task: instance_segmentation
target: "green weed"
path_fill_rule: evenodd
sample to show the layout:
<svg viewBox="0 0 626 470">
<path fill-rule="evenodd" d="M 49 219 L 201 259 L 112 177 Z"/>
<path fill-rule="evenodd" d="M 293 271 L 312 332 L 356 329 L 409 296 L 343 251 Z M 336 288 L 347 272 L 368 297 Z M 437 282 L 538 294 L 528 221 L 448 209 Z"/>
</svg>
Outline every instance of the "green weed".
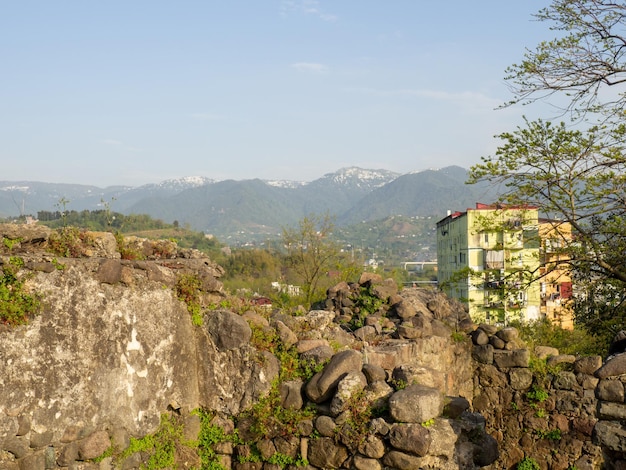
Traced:
<svg viewBox="0 0 626 470">
<path fill-rule="evenodd" d="M 41 306 L 40 300 L 38 296 L 29 294 L 26 289 L 25 281 L 29 276 L 18 276 L 19 269 L 23 264 L 22 258 L 12 257 L 9 263 L 3 266 L 0 275 L 0 322 L 8 325 L 15 326 L 27 323 L 29 318 L 39 313 Z"/>
</svg>

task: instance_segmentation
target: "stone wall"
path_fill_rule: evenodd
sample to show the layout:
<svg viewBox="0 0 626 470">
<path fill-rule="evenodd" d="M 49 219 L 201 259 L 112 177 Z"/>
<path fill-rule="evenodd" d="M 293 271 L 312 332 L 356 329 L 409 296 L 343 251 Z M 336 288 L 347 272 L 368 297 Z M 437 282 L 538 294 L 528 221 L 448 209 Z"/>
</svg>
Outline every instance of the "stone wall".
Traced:
<svg viewBox="0 0 626 470">
<path fill-rule="evenodd" d="M 1 237 L 20 242 L 6 244 L 0 260 L 2 267 L 18 256 L 24 263 L 18 275 L 29 277 L 28 288 L 42 297 L 43 311 L 26 326 L 0 328 L 0 468 L 9 470 L 141 468 L 150 463 L 149 451 L 125 452 L 133 441 L 159 431 L 165 417 L 181 426 L 186 440 L 177 443 L 175 468 L 200 468 L 201 464 L 193 443 L 208 427 L 222 437 L 211 444 L 212 468 L 255 469 L 301 468 L 410 469 L 513 468 L 524 456 L 533 457 L 544 469 L 599 468 L 602 462 L 620 469 L 625 434 L 619 423 L 623 419 L 624 389 L 618 355 L 602 367 L 601 358 L 573 358 L 545 348 L 530 353 L 511 328 L 497 331 L 486 325 L 473 325 L 463 308 L 432 289 L 398 289 L 394 282 L 366 273 L 355 283 L 341 283 L 329 290 L 325 305 L 299 316 L 240 304 L 216 308 L 226 297 L 219 279 L 222 269 L 196 250 L 181 250 L 170 242 L 133 239 L 127 242 L 142 260 L 123 259 L 112 234 L 93 234 L 79 258 L 63 258 L 48 252 L 49 229 L 0 226 Z M 176 284 L 185 273 L 198 278 L 203 324 L 194 324 L 187 305 L 178 298 Z M 282 379 L 287 360 L 286 352 L 318 371 L 309 378 Z M 260 417 L 249 410 L 269 399 L 269 415 Z M 207 425 L 193 410 L 202 410 L 211 420 Z"/>
</svg>

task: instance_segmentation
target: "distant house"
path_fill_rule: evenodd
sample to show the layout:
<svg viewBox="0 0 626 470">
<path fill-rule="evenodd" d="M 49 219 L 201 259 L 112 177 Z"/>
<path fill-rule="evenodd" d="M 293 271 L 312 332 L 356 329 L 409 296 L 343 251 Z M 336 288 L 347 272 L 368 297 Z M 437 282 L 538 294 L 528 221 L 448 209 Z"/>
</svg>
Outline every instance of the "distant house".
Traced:
<svg viewBox="0 0 626 470">
<path fill-rule="evenodd" d="M 292 297 L 296 297 L 302 295 L 302 290 L 300 286 L 285 284 L 277 282 L 272 282 L 271 285 L 273 289 L 279 292 L 285 293 Z"/>
</svg>

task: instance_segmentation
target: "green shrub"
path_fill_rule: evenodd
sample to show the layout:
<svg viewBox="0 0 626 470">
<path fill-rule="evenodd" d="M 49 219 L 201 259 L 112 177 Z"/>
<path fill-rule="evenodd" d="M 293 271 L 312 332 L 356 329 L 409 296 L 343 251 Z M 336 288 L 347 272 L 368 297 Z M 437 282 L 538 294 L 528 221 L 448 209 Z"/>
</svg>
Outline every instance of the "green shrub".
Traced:
<svg viewBox="0 0 626 470">
<path fill-rule="evenodd" d="M 16 257 L 11 257 L 10 262 L 4 265 L 0 274 L 0 322 L 8 325 L 15 326 L 27 323 L 29 318 L 39 313 L 41 306 L 38 296 L 29 294 L 25 287 L 25 281 L 28 276 L 18 277 L 19 268 L 23 265 L 23 259 Z"/>
<path fill-rule="evenodd" d="M 572 330 L 567 330 L 555 325 L 546 318 L 540 320 L 529 322 L 512 321 L 511 325 L 518 329 L 521 339 L 528 345 L 531 350 L 536 346 L 549 346 L 557 348 L 560 353 L 567 354 L 592 355 L 604 355 L 607 345 L 603 343 L 599 342 L 597 338 L 577 326 Z"/>
<path fill-rule="evenodd" d="M 516 470 L 541 470 L 541 468 L 537 462 L 532 458 L 528 457 L 526 457 L 521 461 L 519 462 L 516 468 Z"/>
<path fill-rule="evenodd" d="M 114 235 L 117 245 L 118 252 L 119 252 L 122 259 L 127 260 L 140 260 L 144 259 L 144 255 L 136 249 L 131 247 L 126 244 L 124 237 L 120 232 L 116 232 Z"/>
<path fill-rule="evenodd" d="M 94 246 L 94 239 L 87 231 L 71 226 L 66 226 L 58 229 L 50 234 L 48 241 L 48 249 L 53 253 L 63 257 L 74 258 L 84 257 L 88 249 Z"/>
<path fill-rule="evenodd" d="M 202 310 L 200 302 L 200 297 L 202 285 L 202 281 L 195 274 L 187 273 L 179 276 L 175 286 L 175 292 L 178 299 L 182 301 L 187 305 L 187 309 L 191 315 L 193 324 L 197 326 L 202 326 Z"/>
<path fill-rule="evenodd" d="M 549 395 L 547 391 L 536 385 L 533 385 L 531 390 L 526 393 L 526 398 L 530 401 L 534 403 L 541 403 L 548 399 Z"/>
<path fill-rule="evenodd" d="M 176 468 L 176 462 L 177 452 L 183 452 L 183 446 L 195 453 L 195 443 L 187 443 L 183 442 L 183 427 L 179 420 L 166 414 L 162 415 L 159 429 L 153 434 L 147 435 L 142 438 L 138 439 L 131 437 L 129 447 L 122 452 L 118 458 L 122 460 L 136 453 L 140 452 L 147 455 L 147 460 L 141 468 L 147 470 L 155 470 L 172 468 Z"/>
</svg>

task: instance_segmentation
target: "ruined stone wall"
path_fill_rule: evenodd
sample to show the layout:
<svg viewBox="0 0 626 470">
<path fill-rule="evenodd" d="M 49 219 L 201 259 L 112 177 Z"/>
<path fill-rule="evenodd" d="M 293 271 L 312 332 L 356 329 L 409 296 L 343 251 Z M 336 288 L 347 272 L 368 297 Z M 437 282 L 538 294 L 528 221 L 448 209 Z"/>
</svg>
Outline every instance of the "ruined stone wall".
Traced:
<svg viewBox="0 0 626 470">
<path fill-rule="evenodd" d="M 4 227 L 1 236 L 20 242 L 0 257 L 2 267 L 18 256 L 24 263 L 18 274 L 29 277 L 28 288 L 41 296 L 43 310 L 25 326 L 0 328 L 0 468 L 10 470 L 52 469 L 95 470 L 150 468 L 150 451 L 127 452 L 133 441 L 161 430 L 164 417 L 182 427 L 183 438 L 175 446 L 176 459 L 170 468 L 276 469 L 280 468 L 433 469 L 513 468 L 525 457 L 533 457 L 543 469 L 619 468 L 625 439 L 620 420 L 625 419 L 623 373 L 620 355 L 603 365 L 601 358 L 573 358 L 548 349 L 529 352 L 513 330 L 474 325 L 461 307 L 434 290 L 398 289 L 392 281 L 365 273 L 357 283 L 341 283 L 330 290 L 324 308 L 298 315 L 253 308 L 217 308 L 225 296 L 219 279 L 222 269 L 198 252 L 138 239 L 132 240 L 134 250 L 142 254 L 142 260 L 123 260 L 112 234 L 95 234 L 83 258 L 64 258 L 46 252 L 47 229 L 26 232 Z M 196 323 L 175 289 L 182 275 L 193 273 L 200 281 L 201 324 Z M 285 350 L 318 371 L 306 378 L 281 379 L 287 360 Z M 211 444 L 211 468 L 202 463 L 193 442 L 208 429 L 222 437 Z M 378 310 L 364 313 L 357 299 L 365 289 L 380 301 Z M 249 411 L 267 400 L 264 416 Z M 548 358 L 541 370 L 531 358 Z"/>
</svg>

